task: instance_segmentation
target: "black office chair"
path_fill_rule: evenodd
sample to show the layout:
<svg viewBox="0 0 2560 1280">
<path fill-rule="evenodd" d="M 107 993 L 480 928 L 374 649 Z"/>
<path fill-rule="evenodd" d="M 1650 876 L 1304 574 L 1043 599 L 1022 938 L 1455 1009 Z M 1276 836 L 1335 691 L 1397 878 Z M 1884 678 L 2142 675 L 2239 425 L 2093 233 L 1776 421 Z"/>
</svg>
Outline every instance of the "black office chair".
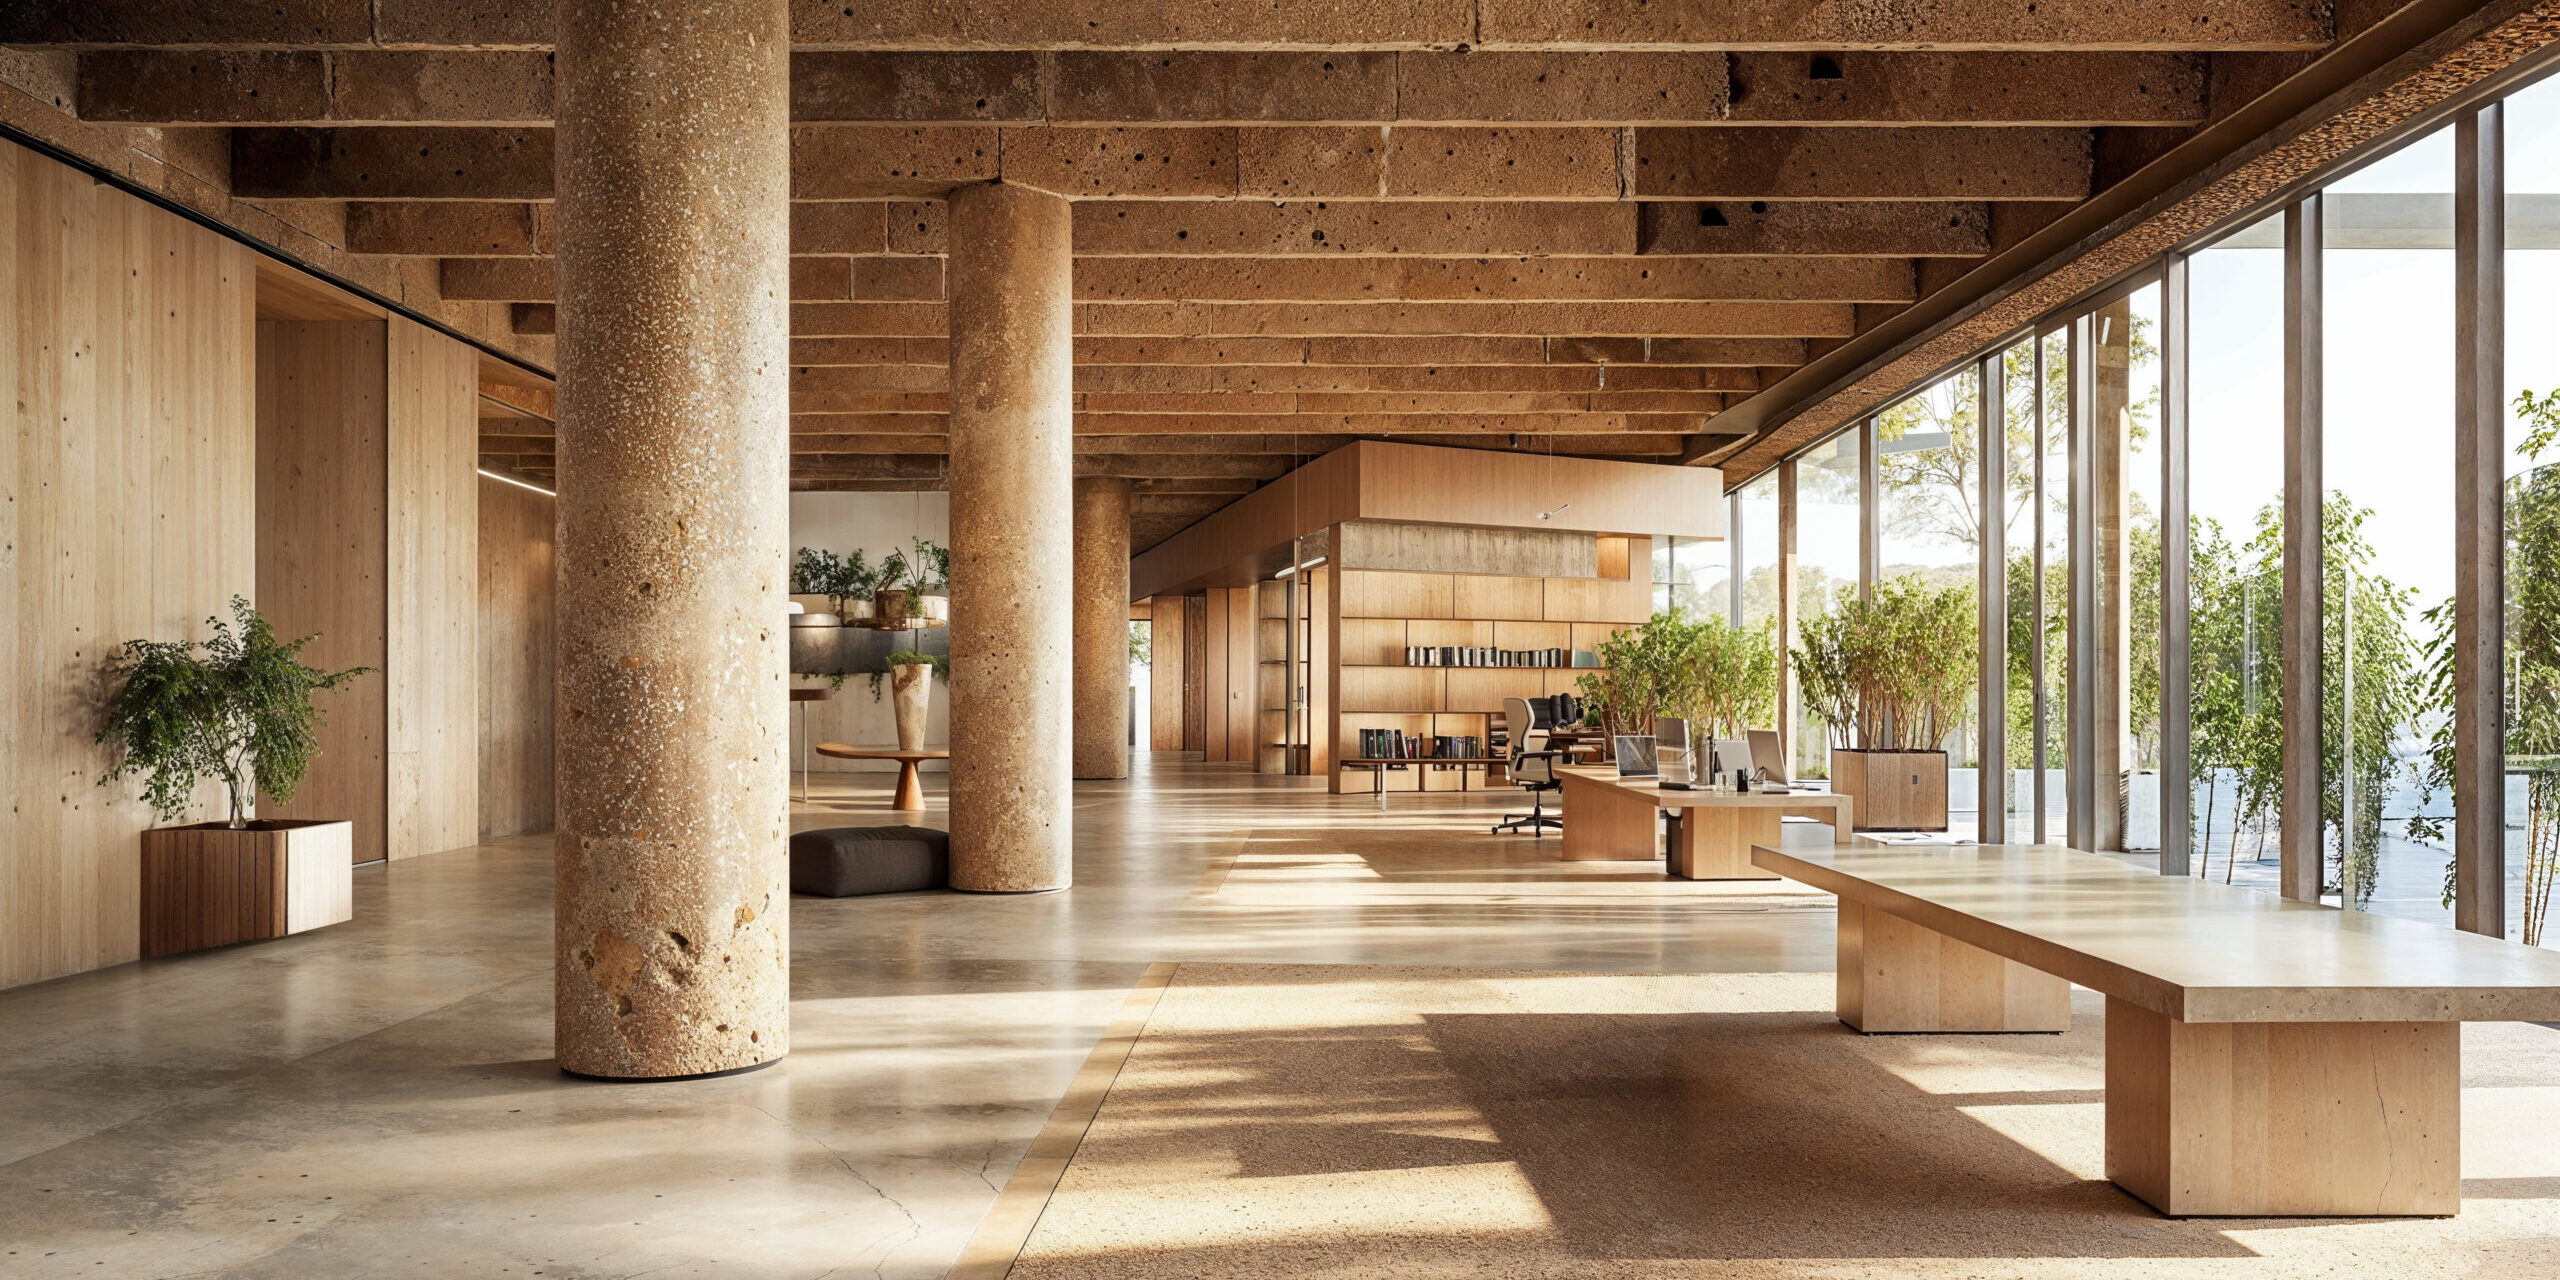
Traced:
<svg viewBox="0 0 2560 1280">
<path fill-rule="evenodd" d="M 1531 792 L 1534 806 L 1529 814 L 1509 814 L 1491 829 L 1495 834 L 1527 827 L 1535 837 L 1542 836 L 1544 828 L 1562 829 L 1562 818 L 1543 814 L 1543 794 L 1561 788 L 1554 766 L 1563 753 L 1547 749 L 1551 721 L 1546 717 L 1545 699 L 1533 701 L 1515 697 L 1504 700 L 1505 729 L 1508 740 L 1507 767 L 1512 783 Z"/>
</svg>

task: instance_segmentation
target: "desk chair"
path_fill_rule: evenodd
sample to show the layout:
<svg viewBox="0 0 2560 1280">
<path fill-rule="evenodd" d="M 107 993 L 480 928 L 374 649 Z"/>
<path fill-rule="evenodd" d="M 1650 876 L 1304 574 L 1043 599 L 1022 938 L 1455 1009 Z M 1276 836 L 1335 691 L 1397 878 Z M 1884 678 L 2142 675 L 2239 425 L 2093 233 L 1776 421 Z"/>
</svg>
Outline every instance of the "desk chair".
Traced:
<svg viewBox="0 0 2560 1280">
<path fill-rule="evenodd" d="M 1512 783 L 1531 792 L 1534 806 L 1529 814 L 1509 814 L 1491 829 L 1495 834 L 1527 827 L 1536 838 L 1547 828 L 1562 829 L 1562 818 L 1543 814 L 1543 793 L 1561 788 L 1554 766 L 1563 753 L 1546 748 L 1551 724 L 1529 700 L 1515 697 L 1504 699 L 1504 721 L 1508 743 L 1507 766 Z"/>
</svg>

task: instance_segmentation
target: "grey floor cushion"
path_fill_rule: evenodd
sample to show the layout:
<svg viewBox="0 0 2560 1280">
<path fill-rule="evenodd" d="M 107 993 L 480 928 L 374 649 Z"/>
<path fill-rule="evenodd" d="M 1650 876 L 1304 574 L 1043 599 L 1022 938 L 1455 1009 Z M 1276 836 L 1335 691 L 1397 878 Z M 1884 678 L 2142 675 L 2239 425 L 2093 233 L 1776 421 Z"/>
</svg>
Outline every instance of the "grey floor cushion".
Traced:
<svg viewBox="0 0 2560 1280">
<path fill-rule="evenodd" d="M 948 833 L 931 828 L 898 825 L 837 828 L 801 831 L 790 839 L 790 884 L 793 893 L 833 897 L 857 896 L 945 888 L 948 884 Z"/>
</svg>

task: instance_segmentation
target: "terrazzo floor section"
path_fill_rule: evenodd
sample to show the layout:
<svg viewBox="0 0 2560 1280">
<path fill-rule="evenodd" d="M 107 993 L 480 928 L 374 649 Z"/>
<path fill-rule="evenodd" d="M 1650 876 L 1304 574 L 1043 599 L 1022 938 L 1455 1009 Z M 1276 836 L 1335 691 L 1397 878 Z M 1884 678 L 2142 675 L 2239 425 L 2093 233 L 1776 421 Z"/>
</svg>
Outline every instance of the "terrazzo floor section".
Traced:
<svg viewBox="0 0 2560 1280">
<path fill-rule="evenodd" d="M 1640 892 L 1594 905 L 1515 895 L 1496 880 L 1418 901 L 1331 900 L 1311 891 L 1205 904 L 1194 893 L 1271 831 L 1338 852 L 1441 850 L 1452 866 L 1499 867 L 1534 855 L 1536 841 L 1485 831 L 1516 795 L 1404 796 L 1383 816 L 1368 795 L 1330 796 L 1321 783 L 1141 754 L 1129 781 L 1077 784 L 1075 889 L 1036 896 L 925 894 L 793 902 L 793 1053 L 774 1067 L 720 1080 L 620 1086 L 562 1078 L 551 1061 L 551 857 L 548 837 L 519 838 L 357 870 L 353 922 L 276 941 L 114 967 L 0 994 L 0 1278 L 674 1277 L 929 1280 L 950 1268 L 1149 964 L 1160 961 L 1388 962 L 1610 972 L 1828 969 L 1832 943 L 1828 910 L 1702 916 Z M 889 812 L 887 774 L 820 774 L 796 826 L 947 821 L 941 777 L 929 776 L 927 813 Z"/>
<path fill-rule="evenodd" d="M 2447 1277 L 2530 1280 L 2560 1275 L 2560 1030 L 2520 1024 L 2476 1024 L 2465 1028 L 2464 1209 L 2456 1219 L 2171 1221 L 2102 1178 L 2103 1001 L 2078 991 L 2067 1035 L 1860 1037 L 1835 1021 L 1829 974 L 1607 975 L 1400 966 L 1188 965 L 1177 968 L 1011 1272 L 1012 1280 L 1152 1280 L 1157 1277 L 1992 1277 L 2081 1278 Z"/>
</svg>

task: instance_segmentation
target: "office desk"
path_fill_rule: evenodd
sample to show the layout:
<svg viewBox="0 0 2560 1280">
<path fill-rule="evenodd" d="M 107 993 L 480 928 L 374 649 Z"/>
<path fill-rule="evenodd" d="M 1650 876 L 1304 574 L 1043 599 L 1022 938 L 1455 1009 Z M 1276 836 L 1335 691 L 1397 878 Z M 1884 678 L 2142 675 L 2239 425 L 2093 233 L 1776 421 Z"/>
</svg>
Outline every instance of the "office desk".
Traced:
<svg viewBox="0 0 2560 1280">
<path fill-rule="evenodd" d="M 1621 779 L 1613 768 L 1569 766 L 1556 770 L 1562 782 L 1563 856 L 1566 860 L 1648 860 L 1663 855 L 1655 834 L 1660 812 L 1669 811 L 1675 820 L 1669 855 L 1669 874 L 1685 879 L 1775 879 L 1777 874 L 1753 865 L 1750 851 L 1755 844 L 1778 845 L 1782 816 L 1807 816 L 1832 825 L 1835 845 L 1852 843 L 1852 797 L 1806 792 L 1729 794 L 1660 789 L 1654 779 Z"/>
</svg>

